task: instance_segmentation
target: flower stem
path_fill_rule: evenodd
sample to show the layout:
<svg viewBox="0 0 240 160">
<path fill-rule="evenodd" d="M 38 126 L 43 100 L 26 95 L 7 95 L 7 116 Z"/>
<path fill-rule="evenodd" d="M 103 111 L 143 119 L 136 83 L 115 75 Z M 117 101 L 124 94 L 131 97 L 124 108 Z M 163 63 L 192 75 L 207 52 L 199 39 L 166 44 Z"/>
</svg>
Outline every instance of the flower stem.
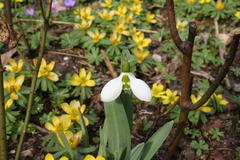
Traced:
<svg viewBox="0 0 240 160">
<path fill-rule="evenodd" d="M 23 130 L 20 137 L 16 154 L 15 160 L 19 160 L 20 159 L 20 155 L 22 148 L 23 142 L 26 135 L 30 118 L 31 114 L 32 107 L 36 85 L 39 70 L 43 56 L 45 48 L 45 44 L 46 40 L 47 32 L 49 25 L 49 21 L 51 13 L 51 6 L 52 0 L 48 0 L 48 8 L 45 14 L 42 3 L 44 3 L 40 0 L 40 5 L 44 21 L 44 24 L 42 28 L 41 34 L 40 47 L 39 51 L 37 64 L 33 75 L 32 80 L 30 92 L 28 101 L 26 114 L 24 123 Z"/>
<path fill-rule="evenodd" d="M 80 114 L 80 122 L 81 128 L 83 131 L 83 141 L 86 146 L 89 146 L 89 138 L 87 129 L 85 124 L 84 119 L 82 114 Z"/>
<path fill-rule="evenodd" d="M 3 78 L 3 70 L 4 72 L 1 60 L 0 61 L 0 147 L 1 145 L 0 150 L 0 159 L 3 160 L 7 160 L 7 149 L 6 132 L 6 123 L 5 116 L 4 99 L 4 95 Z"/>
</svg>

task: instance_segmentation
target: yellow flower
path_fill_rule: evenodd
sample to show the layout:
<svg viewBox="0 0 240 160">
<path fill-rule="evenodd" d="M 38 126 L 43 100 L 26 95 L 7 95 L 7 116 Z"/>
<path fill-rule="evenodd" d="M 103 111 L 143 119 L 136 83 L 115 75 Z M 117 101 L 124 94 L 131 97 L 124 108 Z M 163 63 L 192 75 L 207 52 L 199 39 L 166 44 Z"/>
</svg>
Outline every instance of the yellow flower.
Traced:
<svg viewBox="0 0 240 160">
<path fill-rule="evenodd" d="M 207 113 L 212 111 L 212 108 L 208 106 L 207 107 L 208 103 L 207 101 L 205 104 L 198 108 L 198 110 L 203 111 L 201 112 L 206 112 Z M 201 98 L 201 95 L 198 95 L 196 98 L 196 96 L 192 94 L 191 97 L 190 97 L 193 104 L 197 103 Z"/>
<path fill-rule="evenodd" d="M 106 21 L 111 21 L 112 20 L 114 15 L 114 11 L 112 11 L 108 12 L 105 8 L 102 12 L 98 12 L 99 16 L 103 19 L 108 20 Z"/>
<path fill-rule="evenodd" d="M 135 23 L 136 22 L 134 18 L 133 19 L 133 14 L 131 13 L 127 15 L 126 15 L 125 19 L 127 23 Z"/>
<path fill-rule="evenodd" d="M 123 16 L 125 15 L 127 11 L 127 7 L 125 5 L 121 4 L 122 5 L 119 5 L 117 10 L 115 12 L 116 15 Z"/>
<path fill-rule="evenodd" d="M 73 27 L 77 28 L 75 29 L 86 30 L 91 26 L 92 22 L 93 21 L 90 21 L 82 20 L 81 24 L 77 24 Z"/>
<path fill-rule="evenodd" d="M 211 98 L 212 98 L 218 103 L 216 104 L 223 105 L 227 105 L 229 102 L 228 101 L 223 99 L 222 94 L 218 94 L 218 95 L 214 93 Z"/>
<path fill-rule="evenodd" d="M 45 156 L 44 160 L 55 160 L 54 156 L 50 153 L 49 153 Z M 68 160 L 70 159 L 64 156 L 59 159 L 60 160 Z"/>
<path fill-rule="evenodd" d="M 112 6 L 112 0 L 105 0 L 102 4 L 101 2 L 101 6 L 104 7 L 111 8 Z"/>
<path fill-rule="evenodd" d="M 234 16 L 235 14 L 235 18 L 236 16 L 239 20 L 240 18 L 240 11 L 236 11 L 238 12 L 235 12 Z"/>
<path fill-rule="evenodd" d="M 210 0 L 200 0 L 199 3 L 201 4 L 210 3 L 212 1 Z"/>
<path fill-rule="evenodd" d="M 133 0 L 133 3 L 137 5 L 140 4 L 144 3 L 143 2 L 142 0 Z"/>
<path fill-rule="evenodd" d="M 165 87 L 161 84 L 154 83 L 152 87 L 152 96 L 157 98 L 161 98 L 165 93 L 164 88 Z"/>
<path fill-rule="evenodd" d="M 143 49 L 144 47 L 148 47 L 151 41 L 151 39 L 149 38 L 144 38 L 144 33 L 140 33 L 138 36 L 134 36 L 133 39 L 134 40 L 136 44 L 139 49 Z"/>
<path fill-rule="evenodd" d="M 79 131 L 75 134 L 74 134 L 70 131 L 66 130 L 68 131 L 64 131 L 64 134 L 68 142 L 68 143 L 72 149 L 76 149 L 79 144 L 81 141 L 83 134 L 83 132 L 81 131 Z M 64 148 L 64 142 L 63 144 L 62 140 L 60 136 L 57 136 L 59 142 Z"/>
<path fill-rule="evenodd" d="M 156 20 L 154 19 L 155 15 L 150 13 L 151 12 L 147 12 L 146 19 L 147 22 L 152 23 L 156 23 Z"/>
<path fill-rule="evenodd" d="M 58 117 L 57 116 L 53 116 L 52 119 L 52 123 L 46 122 L 45 124 L 45 128 L 54 133 L 58 134 L 64 131 L 68 130 L 71 125 L 71 119 L 69 115 L 62 115 Z"/>
<path fill-rule="evenodd" d="M 125 20 L 122 16 L 118 21 L 119 22 L 115 25 L 114 32 L 115 32 L 119 34 L 129 35 L 128 34 L 130 33 L 127 31 L 128 27 L 129 26 L 125 25 Z"/>
<path fill-rule="evenodd" d="M 10 58 L 9 61 L 10 65 L 7 65 L 5 66 L 7 71 L 17 73 L 21 72 L 23 67 L 24 62 L 23 59 L 20 59 L 17 63 L 14 59 Z"/>
<path fill-rule="evenodd" d="M 132 27 L 130 30 L 130 36 L 135 37 L 140 35 L 141 33 L 142 32 L 137 31 L 136 27 Z"/>
<path fill-rule="evenodd" d="M 11 99 L 8 99 L 4 106 L 5 110 L 6 110 L 11 107 L 13 103 L 13 99 L 9 98 Z"/>
<path fill-rule="evenodd" d="M 71 85 L 74 86 L 92 87 L 95 86 L 95 81 L 93 80 L 91 80 L 92 74 L 91 72 L 86 73 L 86 70 L 83 68 L 81 68 L 79 72 L 79 74 L 74 73 L 73 75 L 73 79 L 70 82 Z"/>
<path fill-rule="evenodd" d="M 48 65 L 45 59 L 43 58 L 39 69 L 38 78 L 43 77 L 45 77 L 54 82 L 58 81 L 59 79 L 58 75 L 56 73 L 52 72 L 53 69 L 55 65 L 55 62 L 53 61 L 51 61 Z M 35 67 L 37 63 L 37 59 L 34 59 L 33 62 L 33 63 Z"/>
<path fill-rule="evenodd" d="M 141 4 L 133 4 L 130 8 L 130 9 L 134 14 L 139 15 L 140 15 L 141 11 L 142 11 L 142 7 Z"/>
<path fill-rule="evenodd" d="M 98 28 L 97 31 L 96 29 L 94 33 L 90 31 L 89 30 L 88 35 L 92 38 L 93 42 L 97 43 L 98 42 L 104 38 L 106 34 L 105 32 L 104 32 L 100 34 Z"/>
<path fill-rule="evenodd" d="M 20 91 L 21 88 L 24 81 L 24 75 L 22 75 L 18 76 L 15 80 L 15 77 L 9 76 L 7 79 L 7 81 L 4 80 L 4 89 L 6 89 L 10 94 L 10 98 L 14 100 L 17 100 L 18 98 L 17 92 Z"/>
<path fill-rule="evenodd" d="M 84 113 L 86 109 L 86 105 L 82 104 L 84 105 L 80 105 L 80 102 L 76 100 L 73 100 L 69 103 L 71 104 L 66 103 L 62 103 L 61 106 L 61 107 L 67 114 L 71 119 L 72 120 L 74 120 L 78 122 L 79 124 L 80 122 L 80 114 L 83 114 Z M 89 124 L 89 123 L 88 119 L 84 116 L 83 115 L 84 122 L 87 127 Z"/>
<path fill-rule="evenodd" d="M 88 155 L 85 156 L 83 160 L 104 160 L 106 159 L 102 156 L 97 156 L 96 158 L 93 156 L 88 154 Z"/>
<path fill-rule="evenodd" d="M 77 19 L 80 15 L 80 19 L 85 20 L 94 20 L 95 18 L 95 17 L 91 15 L 92 9 L 89 7 L 85 8 L 77 8 L 74 12 L 74 13 L 77 17 Z"/>
<path fill-rule="evenodd" d="M 25 1 L 23 0 L 15 0 L 15 2 L 19 3 Z"/>
<path fill-rule="evenodd" d="M 168 104 L 174 104 L 179 98 L 179 96 L 177 96 L 177 91 L 172 92 L 170 89 L 167 89 L 166 91 L 166 95 L 161 96 L 162 99 L 163 97 L 163 104 L 167 105 Z"/>
<path fill-rule="evenodd" d="M 4 6 L 4 3 L 0 2 L 0 8 L 1 10 Z"/>
<path fill-rule="evenodd" d="M 110 36 L 110 42 L 114 45 L 118 45 L 121 41 L 122 35 L 120 34 L 115 33 L 117 32 L 113 32 Z"/>
<path fill-rule="evenodd" d="M 222 10 L 223 8 L 224 10 L 224 3 L 220 0 L 218 0 L 215 5 L 215 9 L 218 11 Z"/>
<path fill-rule="evenodd" d="M 177 24 L 176 28 L 180 31 L 186 30 L 185 29 L 188 23 L 187 21 L 178 21 Z"/>
<path fill-rule="evenodd" d="M 142 63 L 149 54 L 149 51 L 148 50 L 144 50 L 136 48 L 133 50 L 135 57 L 136 55 L 137 63 Z"/>
<path fill-rule="evenodd" d="M 187 3 L 190 5 L 192 5 L 196 3 L 196 0 L 187 0 Z"/>
</svg>

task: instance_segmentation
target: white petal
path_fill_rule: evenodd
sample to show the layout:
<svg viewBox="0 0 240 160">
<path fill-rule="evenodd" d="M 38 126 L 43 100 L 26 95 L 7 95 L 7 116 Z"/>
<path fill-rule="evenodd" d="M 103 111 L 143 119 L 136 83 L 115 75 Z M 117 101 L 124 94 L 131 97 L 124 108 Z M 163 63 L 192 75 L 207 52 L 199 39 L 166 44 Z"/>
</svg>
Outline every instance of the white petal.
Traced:
<svg viewBox="0 0 240 160">
<path fill-rule="evenodd" d="M 129 74 L 130 82 L 130 86 L 133 93 L 137 98 L 143 101 L 149 102 L 151 100 L 152 96 L 150 87 L 143 81 L 139 79 L 135 78 L 136 77 L 132 74 Z"/>
<path fill-rule="evenodd" d="M 104 102 L 109 102 L 113 101 L 121 94 L 122 90 L 122 75 L 120 75 L 120 76 L 116 78 L 109 81 L 103 88 L 101 92 L 101 100 Z"/>
</svg>

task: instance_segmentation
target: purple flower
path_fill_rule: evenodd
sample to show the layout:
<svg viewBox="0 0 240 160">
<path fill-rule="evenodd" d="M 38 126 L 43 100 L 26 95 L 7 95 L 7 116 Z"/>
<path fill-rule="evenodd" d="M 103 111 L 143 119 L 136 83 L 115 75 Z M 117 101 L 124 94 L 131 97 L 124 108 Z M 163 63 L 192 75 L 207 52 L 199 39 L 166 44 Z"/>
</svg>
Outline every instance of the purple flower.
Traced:
<svg viewBox="0 0 240 160">
<path fill-rule="evenodd" d="M 53 1 L 52 4 L 52 11 L 55 12 L 59 12 L 60 10 L 61 4 L 57 1 Z"/>
<path fill-rule="evenodd" d="M 76 4 L 76 0 L 64 0 L 63 3 L 63 5 L 67 8 L 73 8 Z"/>
<path fill-rule="evenodd" d="M 33 16 L 35 12 L 35 8 L 26 8 L 25 13 L 24 11 L 24 15 L 29 16 Z"/>
</svg>

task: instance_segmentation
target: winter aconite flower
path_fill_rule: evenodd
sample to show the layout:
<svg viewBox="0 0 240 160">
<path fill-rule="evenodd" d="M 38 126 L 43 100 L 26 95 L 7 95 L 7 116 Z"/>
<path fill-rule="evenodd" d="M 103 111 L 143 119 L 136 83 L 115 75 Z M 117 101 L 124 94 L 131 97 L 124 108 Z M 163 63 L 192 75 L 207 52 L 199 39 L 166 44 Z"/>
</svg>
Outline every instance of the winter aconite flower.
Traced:
<svg viewBox="0 0 240 160">
<path fill-rule="evenodd" d="M 155 15 L 150 13 L 151 12 L 147 12 L 146 19 L 147 22 L 152 23 L 156 23 L 156 20 L 154 19 Z"/>
<path fill-rule="evenodd" d="M 125 20 L 122 16 L 121 18 L 119 18 L 118 22 L 115 26 L 114 31 L 115 32 L 119 34 L 127 35 L 130 33 L 127 31 L 128 27 L 129 26 L 125 25 Z"/>
<path fill-rule="evenodd" d="M 240 21 L 240 11 L 236 11 L 238 12 L 234 12 L 236 13 L 234 14 L 236 18 L 238 18 Z"/>
<path fill-rule="evenodd" d="M 136 57 L 137 63 L 142 63 L 149 55 L 149 51 L 147 50 L 143 50 L 136 48 L 133 50 L 133 52 Z"/>
<path fill-rule="evenodd" d="M 101 6 L 104 7 L 111 8 L 112 6 L 112 0 L 105 0 L 102 4 L 101 2 Z"/>
<path fill-rule="evenodd" d="M 45 124 L 45 128 L 54 133 L 58 134 L 64 131 L 68 130 L 71 125 L 71 120 L 70 116 L 66 115 L 64 115 L 57 117 L 58 116 L 53 116 L 52 119 L 52 123 L 46 122 Z"/>
<path fill-rule="evenodd" d="M 124 89 L 131 89 L 134 95 L 139 99 L 147 102 L 151 100 L 151 91 L 148 85 L 143 81 L 139 79 L 135 78 L 135 76 L 131 73 L 122 72 L 118 77 L 111 80 L 104 86 L 101 92 L 101 100 L 104 102 L 110 102 L 115 100 L 121 93 L 123 88 Z"/>
<path fill-rule="evenodd" d="M 74 133 L 68 130 L 63 132 L 65 133 L 64 134 L 66 138 L 68 143 L 72 149 L 76 149 L 79 144 L 81 141 L 83 134 L 83 132 L 82 131 L 78 131 L 78 132 L 74 134 Z M 59 142 L 64 148 L 64 143 L 63 143 L 61 138 L 59 137 L 61 136 L 57 136 Z"/>
<path fill-rule="evenodd" d="M 77 29 L 83 30 L 87 30 L 92 24 L 92 23 L 91 19 L 90 21 L 82 20 L 81 24 L 76 24 L 75 27 Z"/>
<path fill-rule="evenodd" d="M 216 101 L 218 105 L 227 105 L 229 102 L 228 101 L 223 99 L 222 94 L 215 94 L 215 92 L 212 96 L 212 98 Z"/>
<path fill-rule="evenodd" d="M 220 0 L 218 0 L 215 5 L 215 9 L 218 11 L 222 11 L 220 10 L 224 9 L 224 3 Z"/>
<path fill-rule="evenodd" d="M 20 3 L 24 1 L 25 0 L 15 0 L 16 3 Z"/>
<path fill-rule="evenodd" d="M 0 2 L 0 8 L 1 10 L 4 6 L 4 3 Z"/>
<path fill-rule="evenodd" d="M 202 106 L 197 109 L 203 112 L 206 112 L 207 113 L 212 111 L 212 108 L 206 105 L 208 105 L 208 102 L 207 102 Z M 197 103 L 201 98 L 201 97 L 199 94 L 196 98 L 196 96 L 192 94 L 191 96 L 191 100 L 193 104 Z"/>
<path fill-rule="evenodd" d="M 83 114 L 84 113 L 86 109 L 86 105 L 82 104 L 84 105 L 80 105 L 80 102 L 76 100 L 73 100 L 69 103 L 71 104 L 66 103 L 62 103 L 61 106 L 61 107 L 67 114 L 71 119 L 72 120 L 74 120 L 78 122 L 79 124 L 80 122 L 80 114 Z M 88 119 L 84 116 L 83 115 L 84 122 L 87 127 L 89 124 L 89 123 Z"/>
<path fill-rule="evenodd" d="M 186 0 L 189 5 L 192 5 L 196 3 L 196 0 Z"/>
<path fill-rule="evenodd" d="M 89 7 L 85 8 L 81 8 L 80 11 L 80 18 L 83 20 L 94 20 L 95 18 L 95 17 L 91 15 L 92 9 Z"/>
<path fill-rule="evenodd" d="M 172 92 L 170 89 L 167 89 L 166 91 L 166 95 L 161 96 L 163 100 L 163 102 L 162 103 L 166 105 L 169 104 L 174 104 L 179 98 L 179 96 L 177 96 L 177 91 Z"/>
<path fill-rule="evenodd" d="M 144 33 L 139 34 L 138 36 L 134 36 L 133 39 L 134 40 L 136 44 L 139 49 L 144 49 L 142 48 L 148 47 L 151 41 L 151 39 L 150 38 L 146 38 L 144 37 Z"/>
<path fill-rule="evenodd" d="M 38 78 L 45 77 L 50 80 L 54 82 L 58 81 L 59 79 L 58 75 L 56 73 L 52 72 L 53 69 L 55 65 L 55 62 L 53 61 L 51 61 L 48 65 L 45 59 L 43 58 L 39 69 Z M 35 67 L 37 64 L 37 59 L 35 59 L 33 61 Z"/>
<path fill-rule="evenodd" d="M 104 160 L 106 159 L 102 156 L 97 156 L 96 158 L 93 156 L 88 154 L 88 155 L 85 156 L 83 160 Z"/>
<path fill-rule="evenodd" d="M 88 74 L 84 68 L 80 68 L 79 74 L 74 73 L 72 78 L 73 78 L 70 82 L 71 85 L 74 86 L 90 87 L 96 86 L 95 85 L 95 81 L 93 80 L 91 80 L 92 74 L 91 72 L 88 72 Z"/>
<path fill-rule="evenodd" d="M 120 43 L 121 41 L 122 35 L 120 34 L 115 33 L 117 32 L 113 32 L 110 36 L 110 42 L 114 45 L 116 45 Z"/>
<path fill-rule="evenodd" d="M 18 98 L 17 92 L 21 90 L 22 85 L 24 81 L 24 75 L 22 75 L 18 76 L 15 80 L 15 77 L 11 76 L 8 77 L 7 80 L 4 80 L 4 90 L 5 88 L 7 92 L 10 93 L 10 98 L 14 100 L 17 100 Z"/>
<path fill-rule="evenodd" d="M 98 29 L 96 30 L 94 31 L 96 32 L 93 32 L 89 31 L 88 34 L 92 39 L 92 41 L 96 43 L 103 39 L 105 37 L 106 33 L 104 32 L 100 33 Z"/>
<path fill-rule="evenodd" d="M 185 29 L 188 23 L 187 21 L 178 21 L 177 24 L 176 28 L 180 31 L 186 30 Z"/>
<path fill-rule="evenodd" d="M 152 96 L 157 98 L 161 98 L 166 92 L 164 90 L 164 86 L 161 84 L 154 83 L 152 87 Z"/>
<path fill-rule="evenodd" d="M 213 0 L 200 0 L 199 3 L 202 4 L 209 3 Z"/>
<path fill-rule="evenodd" d="M 130 8 L 130 9 L 134 14 L 139 15 L 140 15 L 141 11 L 142 11 L 142 7 L 141 4 L 133 4 Z"/>
<path fill-rule="evenodd" d="M 21 72 L 23 67 L 24 62 L 23 59 L 20 59 L 17 63 L 14 59 L 10 58 L 9 61 L 10 64 L 5 66 L 7 71 L 17 73 Z"/>
<path fill-rule="evenodd" d="M 125 15 L 127 11 L 127 7 L 125 5 L 121 4 L 122 5 L 119 5 L 117 10 L 115 11 L 116 15 L 123 16 Z"/>
<path fill-rule="evenodd" d="M 55 160 L 54 156 L 50 153 L 49 153 L 45 156 L 44 160 Z M 68 160 L 70 159 L 64 156 L 59 159 L 60 160 Z"/>
<path fill-rule="evenodd" d="M 105 20 L 109 21 L 113 20 L 114 12 L 115 11 L 109 11 L 109 12 L 105 9 L 99 12 L 98 13 L 101 18 Z"/>
</svg>

